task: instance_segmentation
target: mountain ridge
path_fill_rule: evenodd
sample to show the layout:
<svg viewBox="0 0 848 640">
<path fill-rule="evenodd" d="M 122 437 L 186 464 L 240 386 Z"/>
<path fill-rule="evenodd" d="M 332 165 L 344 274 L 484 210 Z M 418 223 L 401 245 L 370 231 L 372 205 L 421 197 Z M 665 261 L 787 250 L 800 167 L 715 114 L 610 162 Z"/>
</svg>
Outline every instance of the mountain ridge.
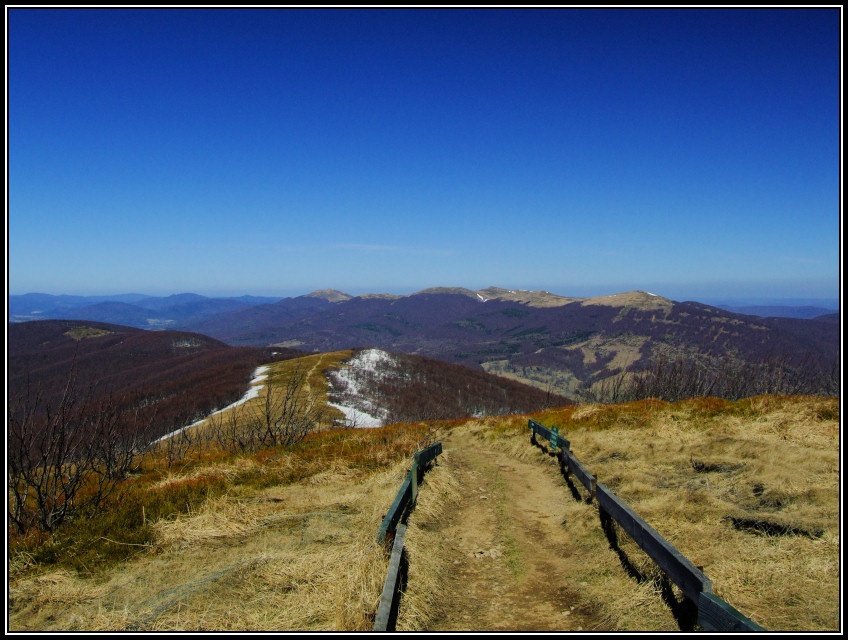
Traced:
<svg viewBox="0 0 848 640">
<path fill-rule="evenodd" d="M 146 303 L 172 314 L 172 318 L 130 303 L 103 302 L 74 310 L 62 309 L 57 312 L 64 319 L 87 310 L 93 319 L 149 329 L 184 330 L 206 335 L 232 346 L 266 347 L 270 345 L 316 352 L 365 347 L 422 355 L 483 370 L 566 395 L 595 387 L 612 376 L 634 372 L 659 359 L 693 358 L 711 368 L 726 359 L 757 364 L 777 359 L 796 368 L 813 363 L 823 371 L 839 356 L 839 326 L 833 314 L 810 319 L 745 315 L 692 301 L 678 302 L 641 289 L 587 298 L 561 296 L 542 290 L 533 291 L 492 287 L 476 290 L 460 287 L 431 287 L 408 295 L 366 294 L 355 296 L 333 289 L 322 289 L 304 295 L 258 304 L 186 294 L 152 300 Z"/>
<path fill-rule="evenodd" d="M 676 302 L 643 290 L 581 299 L 552 298 L 538 292 L 516 292 L 490 299 L 469 289 L 431 288 L 406 296 L 359 296 L 335 303 L 312 298 L 283 299 L 270 307 L 252 308 L 250 318 L 240 310 L 225 317 L 210 318 L 186 327 L 232 344 L 257 346 L 271 344 L 320 352 L 368 346 L 431 357 L 492 372 L 566 394 L 596 384 L 615 374 L 638 370 L 660 356 L 668 358 L 688 357 L 714 363 L 729 357 L 749 362 L 760 362 L 777 357 L 794 361 L 832 359 L 838 351 L 838 326 L 831 322 L 786 318 L 764 318 L 736 314 L 696 302 Z"/>
</svg>

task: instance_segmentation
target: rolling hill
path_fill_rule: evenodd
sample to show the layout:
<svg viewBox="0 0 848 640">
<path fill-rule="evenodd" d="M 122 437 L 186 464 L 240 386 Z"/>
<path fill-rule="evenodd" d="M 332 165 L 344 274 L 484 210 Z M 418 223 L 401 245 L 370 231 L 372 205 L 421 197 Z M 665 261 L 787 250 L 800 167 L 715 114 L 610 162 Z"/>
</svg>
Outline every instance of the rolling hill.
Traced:
<svg viewBox="0 0 848 640">
<path fill-rule="evenodd" d="M 314 351 L 328 351 L 350 347 L 369 346 L 422 355 L 477 368 L 566 394 L 589 388 L 618 373 L 640 370 L 659 357 L 671 359 L 683 357 L 712 364 L 728 358 L 752 364 L 774 359 L 797 367 L 804 363 L 826 368 L 838 359 L 839 337 L 838 325 L 818 320 L 787 318 L 766 318 L 737 314 L 695 302 L 676 302 L 647 292 L 637 291 L 586 299 L 560 297 L 553 294 L 492 288 L 476 291 L 459 288 L 432 288 L 407 296 L 305 296 L 185 322 L 184 328 L 210 335 L 233 345 L 275 345 Z"/>
<path fill-rule="evenodd" d="M 7 364 L 8 369 L 7 390 L 13 406 L 16 398 L 27 390 L 39 394 L 43 403 L 57 407 L 71 371 L 75 373 L 78 396 L 94 401 L 112 394 L 120 408 L 156 405 L 156 434 L 166 433 L 237 399 L 244 393 L 253 371 L 259 364 L 293 357 L 301 353 L 288 349 L 231 347 L 217 340 L 194 333 L 171 331 L 150 331 L 106 323 L 63 320 L 46 320 L 9 324 Z"/>
<path fill-rule="evenodd" d="M 191 319 L 273 302 L 276 298 L 245 296 L 234 298 L 211 298 L 191 293 L 177 294 L 165 297 L 155 297 L 138 294 L 127 294 L 112 296 L 57 296 L 46 294 L 32 293 L 30 294 L 9 296 L 9 321 L 16 322 L 44 319 L 66 319 L 105 322 L 147 329 L 175 328 L 176 323 Z"/>
<path fill-rule="evenodd" d="M 106 323 L 59 320 L 46 320 L 11 324 L 9 329 L 8 376 L 9 395 L 13 398 L 27 389 L 38 390 L 44 403 L 57 407 L 71 371 L 75 373 L 78 396 L 88 393 L 93 402 L 112 393 L 121 407 L 156 406 L 158 436 L 186 425 L 242 397 L 257 366 L 305 355 L 300 351 L 279 347 L 233 347 L 198 333 L 174 331 L 150 331 Z M 474 415 L 499 415 L 571 404 L 570 399 L 478 370 L 419 356 L 381 352 L 377 369 L 340 365 L 357 378 L 355 389 L 341 382 L 344 376 L 331 376 L 333 397 L 341 403 L 380 405 L 381 424 L 402 420 L 451 419 Z"/>
<path fill-rule="evenodd" d="M 771 361 L 828 381 L 798 386 L 798 392 L 831 394 L 839 347 L 838 313 L 812 318 L 764 317 L 734 312 L 695 302 L 678 302 L 640 290 L 592 298 L 563 297 L 544 291 L 512 290 L 494 287 L 476 290 L 459 287 L 435 287 L 410 295 L 369 294 L 355 297 L 330 288 L 279 300 L 264 298 L 208 298 L 191 293 L 158 298 L 130 294 L 112 299 L 36 295 L 10 296 L 10 320 L 49 316 L 80 319 L 151 329 L 182 330 L 206 335 L 233 346 L 296 348 L 314 353 L 369 346 L 400 352 L 421 355 L 490 372 L 561 394 L 593 393 L 614 376 L 642 370 L 659 359 L 672 360 L 684 358 L 714 372 L 727 360 L 748 365 Z"/>
</svg>

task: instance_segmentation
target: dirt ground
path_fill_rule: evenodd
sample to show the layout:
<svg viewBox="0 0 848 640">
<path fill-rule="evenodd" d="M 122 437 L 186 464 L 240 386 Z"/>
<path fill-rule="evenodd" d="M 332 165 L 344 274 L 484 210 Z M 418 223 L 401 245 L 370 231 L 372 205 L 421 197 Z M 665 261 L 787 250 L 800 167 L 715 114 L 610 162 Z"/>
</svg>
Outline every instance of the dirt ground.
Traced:
<svg viewBox="0 0 848 640">
<path fill-rule="evenodd" d="M 551 471 L 536 463 L 522 461 L 483 442 L 452 432 L 442 441 L 446 454 L 440 462 L 456 476 L 463 490 L 450 518 L 440 526 L 450 567 L 441 597 L 448 605 L 441 608 L 444 613 L 432 621 L 427 631 L 569 631 L 596 630 L 604 626 L 598 607 L 580 595 L 580 584 L 569 582 L 581 552 L 570 533 L 566 516 L 567 506 L 589 511 L 592 506 L 577 504 L 553 462 Z"/>
</svg>

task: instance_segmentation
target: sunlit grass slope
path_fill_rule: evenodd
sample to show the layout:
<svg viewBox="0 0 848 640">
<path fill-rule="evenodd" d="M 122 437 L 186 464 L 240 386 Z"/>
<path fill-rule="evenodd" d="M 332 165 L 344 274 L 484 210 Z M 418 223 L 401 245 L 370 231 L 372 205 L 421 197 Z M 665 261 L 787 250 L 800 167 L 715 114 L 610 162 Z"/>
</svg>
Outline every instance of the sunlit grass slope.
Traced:
<svg viewBox="0 0 848 640">
<path fill-rule="evenodd" d="M 687 400 L 671 404 L 651 400 L 615 405 L 586 405 L 549 410 L 530 416 L 545 425 L 558 427 L 581 462 L 713 580 L 714 592 L 769 630 L 837 630 L 839 623 L 840 473 L 839 469 L 839 398 L 764 396 L 734 402 L 712 398 Z M 637 595 L 652 585 L 629 579 L 620 584 L 624 570 L 600 530 L 596 506 L 589 511 L 564 488 L 570 534 L 585 533 L 586 557 L 606 557 L 608 566 L 600 568 L 592 562 L 584 562 L 585 572 L 577 571 L 571 579 L 584 586 L 588 599 L 606 603 L 606 626 L 621 629 L 651 629 L 644 614 L 651 607 Z M 523 458 L 533 458 L 557 471 L 555 462 L 530 443 L 526 416 L 498 420 L 482 419 L 472 427 L 476 435 Z M 618 528 L 620 546 L 638 571 L 649 577 L 658 573 L 658 567 Z"/>
<path fill-rule="evenodd" d="M 152 469 L 126 483 L 121 499 L 100 517 L 70 525 L 51 538 L 12 539 L 10 551 L 9 620 L 10 630 L 157 630 L 174 629 L 307 630 L 366 629 L 371 626 L 385 575 L 385 557 L 374 541 L 379 522 L 397 490 L 411 456 L 426 433 L 425 425 L 397 425 L 380 429 L 322 432 L 288 448 L 277 448 L 240 456 L 208 455 L 168 470 Z"/>
<path fill-rule="evenodd" d="M 9 536 L 9 630 L 370 630 L 388 561 L 374 540 L 379 523 L 397 492 L 412 455 L 437 426 L 444 434 L 453 429 L 558 473 L 554 461 L 529 443 L 526 415 L 432 423 L 403 423 L 377 429 L 327 430 L 308 436 L 298 444 L 236 455 L 208 446 L 166 466 L 164 450 L 148 459 L 141 473 L 125 481 L 101 515 L 70 523 L 54 535 Z M 553 409 L 531 416 L 546 425 L 559 427 L 582 462 L 713 580 L 716 593 L 769 630 L 835 630 L 839 623 L 839 399 L 767 396 L 736 402 L 707 399 L 668 404 L 652 401 L 607 406 L 591 405 Z M 601 532 L 595 506 L 576 501 L 563 484 L 562 504 L 569 526 L 564 534 L 578 537 L 582 552 L 567 579 L 580 587 L 581 596 L 598 602 L 604 629 L 652 629 L 658 600 L 651 582 L 637 583 L 627 575 Z M 415 596 L 412 585 L 398 625 L 422 630 L 438 603 L 440 566 L 438 538 L 413 542 L 410 576 L 416 575 L 415 562 L 426 561 L 430 583 Z M 443 518 L 460 488 L 434 470 L 424 482 L 418 518 Z M 323 389 L 319 372 L 333 360 L 325 354 L 276 364 L 270 375 L 289 376 L 289 367 L 308 366 L 310 385 Z M 650 560 L 620 531 L 621 548 L 645 575 L 656 571 Z"/>
</svg>

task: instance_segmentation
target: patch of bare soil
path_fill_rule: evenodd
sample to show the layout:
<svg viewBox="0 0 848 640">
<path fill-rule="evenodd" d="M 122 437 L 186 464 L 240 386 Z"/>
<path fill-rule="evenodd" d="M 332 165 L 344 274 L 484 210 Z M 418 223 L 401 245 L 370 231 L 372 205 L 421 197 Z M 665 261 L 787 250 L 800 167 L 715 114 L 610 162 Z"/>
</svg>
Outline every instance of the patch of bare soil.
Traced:
<svg viewBox="0 0 848 640">
<path fill-rule="evenodd" d="M 581 597 L 579 584 L 570 585 L 563 578 L 580 558 L 570 540 L 568 526 L 564 519 L 564 501 L 572 499 L 565 481 L 536 464 L 520 461 L 479 440 L 451 432 L 442 443 L 449 455 L 440 464 L 450 465 L 463 488 L 461 498 L 451 516 L 439 529 L 453 570 L 444 586 L 443 601 L 450 603 L 428 627 L 429 631 L 567 631 L 596 630 L 604 626 L 598 608 Z"/>
</svg>

